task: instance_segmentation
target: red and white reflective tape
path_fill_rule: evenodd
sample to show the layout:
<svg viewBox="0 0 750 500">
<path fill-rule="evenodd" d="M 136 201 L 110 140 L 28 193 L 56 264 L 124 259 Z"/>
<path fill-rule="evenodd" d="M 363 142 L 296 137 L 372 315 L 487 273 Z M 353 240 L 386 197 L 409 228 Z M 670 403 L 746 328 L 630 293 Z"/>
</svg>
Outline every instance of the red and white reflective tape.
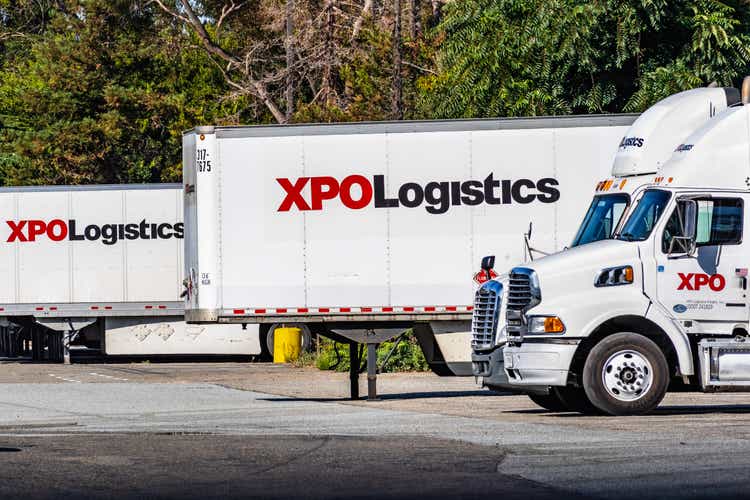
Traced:
<svg viewBox="0 0 750 500">
<path fill-rule="evenodd" d="M 31 306 L 24 305 L 24 307 L 33 307 L 34 310 L 40 312 L 49 311 L 53 312 L 58 311 L 62 312 L 67 306 L 68 311 L 72 305 L 68 304 L 66 305 L 59 306 L 38 305 L 29 305 Z M 88 305 L 88 310 L 93 311 L 105 310 L 110 311 L 115 309 L 114 305 Z M 143 305 L 144 309 L 149 310 L 165 310 L 169 309 L 169 306 L 161 304 L 156 304 L 152 305 Z M 0 312 L 6 311 L 6 306 L 0 307 Z M 75 310 L 78 311 L 78 306 L 75 306 Z"/>
<path fill-rule="evenodd" d="M 384 306 L 362 307 L 311 307 L 289 308 L 267 308 L 253 307 L 232 309 L 223 311 L 225 314 L 234 315 L 287 315 L 312 314 L 363 314 L 416 313 L 436 313 L 453 312 L 457 313 L 468 312 L 472 312 L 474 306 L 444 306 Z"/>
</svg>

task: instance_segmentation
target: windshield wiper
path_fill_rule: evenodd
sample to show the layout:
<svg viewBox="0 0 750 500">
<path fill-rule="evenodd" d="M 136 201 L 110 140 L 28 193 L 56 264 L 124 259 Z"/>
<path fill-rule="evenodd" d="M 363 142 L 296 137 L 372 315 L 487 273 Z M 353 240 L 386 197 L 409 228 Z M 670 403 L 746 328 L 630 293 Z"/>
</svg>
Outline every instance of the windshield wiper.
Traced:
<svg viewBox="0 0 750 500">
<path fill-rule="evenodd" d="M 625 232 L 627 233 L 622 233 L 620 234 L 618 239 L 623 239 L 629 242 L 635 241 L 634 240 L 635 238 L 633 234 L 629 232 Z"/>
</svg>

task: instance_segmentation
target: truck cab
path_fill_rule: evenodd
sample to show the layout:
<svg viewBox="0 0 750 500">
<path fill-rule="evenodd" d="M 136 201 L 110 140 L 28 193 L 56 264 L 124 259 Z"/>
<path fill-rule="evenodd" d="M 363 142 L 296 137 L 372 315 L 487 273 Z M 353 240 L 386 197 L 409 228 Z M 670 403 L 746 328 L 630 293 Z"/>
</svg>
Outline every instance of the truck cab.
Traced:
<svg viewBox="0 0 750 500">
<path fill-rule="evenodd" d="M 750 257 L 746 211 L 750 197 L 750 81 L 743 86 L 742 103 L 722 111 L 679 144 L 653 181 L 635 192 L 633 205 L 613 238 L 586 245 L 513 269 L 509 274 L 506 322 L 508 345 L 504 350 L 504 368 L 513 387 L 548 385 L 560 406 L 568 410 L 618 415 L 646 413 L 658 405 L 669 387 L 705 391 L 750 389 L 749 305 L 747 276 Z"/>
<path fill-rule="evenodd" d="M 597 182 L 591 203 L 568 250 L 595 242 L 610 239 L 616 231 L 642 186 L 654 181 L 656 174 L 683 140 L 717 114 L 740 100 L 738 89 L 713 87 L 688 90 L 668 97 L 649 108 L 635 121 L 621 141 L 615 154 L 610 177 Z M 472 324 L 472 374 L 481 380 L 482 385 L 491 389 L 506 389 L 512 386 L 504 366 L 503 347 L 508 342 L 507 331 L 502 323 L 507 305 L 503 298 L 514 285 L 507 273 L 482 285 L 475 295 L 474 317 Z M 548 391 L 547 385 L 537 386 L 524 385 L 524 389 L 539 403 Z"/>
</svg>

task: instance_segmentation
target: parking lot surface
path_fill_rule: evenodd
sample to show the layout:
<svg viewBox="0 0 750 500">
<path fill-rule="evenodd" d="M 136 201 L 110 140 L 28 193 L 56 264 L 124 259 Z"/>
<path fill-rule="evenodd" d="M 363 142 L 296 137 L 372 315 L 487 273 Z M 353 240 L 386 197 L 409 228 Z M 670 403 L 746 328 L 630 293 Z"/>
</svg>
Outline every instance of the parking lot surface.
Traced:
<svg viewBox="0 0 750 500">
<path fill-rule="evenodd" d="M 750 463 L 750 400 L 746 394 L 670 394 L 655 413 L 640 417 L 595 417 L 542 411 L 522 395 L 498 394 L 478 389 L 472 378 L 443 378 L 421 373 L 386 374 L 379 376 L 380 401 L 348 401 L 348 375 L 282 365 L 247 363 L 159 363 L 47 365 L 0 361 L 0 498 L 56 498 L 64 495 L 89 498 L 282 497 L 475 498 L 487 496 L 557 498 L 708 498 L 750 496 L 745 476 Z"/>
</svg>

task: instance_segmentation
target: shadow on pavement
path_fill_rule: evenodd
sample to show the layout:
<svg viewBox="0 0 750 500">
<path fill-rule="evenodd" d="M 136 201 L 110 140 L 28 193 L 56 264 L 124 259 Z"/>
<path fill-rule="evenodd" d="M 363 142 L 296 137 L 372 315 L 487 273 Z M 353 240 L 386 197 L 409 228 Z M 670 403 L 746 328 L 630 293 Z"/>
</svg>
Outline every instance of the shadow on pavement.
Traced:
<svg viewBox="0 0 750 500">
<path fill-rule="evenodd" d="M 750 405 L 746 404 L 739 404 L 735 405 L 726 404 L 722 405 L 697 405 L 693 406 L 681 405 L 665 406 L 659 407 L 647 414 L 647 416 L 666 416 L 717 414 L 741 414 L 750 413 Z M 554 412 L 541 409 L 534 409 L 510 410 L 506 412 L 521 415 L 527 414 L 531 415 L 546 414 L 552 417 L 562 418 L 577 417 L 597 417 L 610 418 L 610 416 L 604 415 L 585 415 L 574 412 Z"/>
<path fill-rule="evenodd" d="M 495 393 L 484 390 L 475 390 L 473 391 L 438 391 L 409 393 L 387 394 L 379 395 L 375 402 L 379 401 L 402 400 L 427 399 L 478 396 L 481 397 L 492 397 L 504 394 Z M 306 397 L 280 396 L 272 398 L 257 398 L 261 401 L 282 402 L 341 402 L 352 401 L 352 399 L 347 397 Z M 366 397 L 362 396 L 357 401 L 367 401 Z"/>
</svg>

